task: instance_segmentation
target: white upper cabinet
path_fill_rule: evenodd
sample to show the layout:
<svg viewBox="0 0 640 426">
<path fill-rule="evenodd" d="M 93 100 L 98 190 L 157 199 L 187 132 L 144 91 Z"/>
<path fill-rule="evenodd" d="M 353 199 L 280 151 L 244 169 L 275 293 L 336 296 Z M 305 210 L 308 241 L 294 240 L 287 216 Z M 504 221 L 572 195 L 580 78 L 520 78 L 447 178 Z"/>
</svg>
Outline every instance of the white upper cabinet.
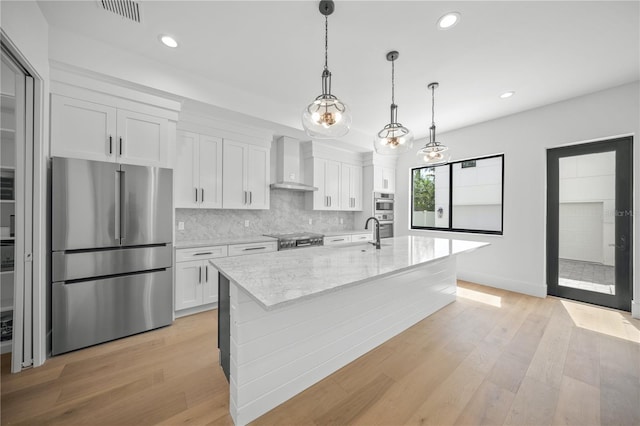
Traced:
<svg viewBox="0 0 640 426">
<path fill-rule="evenodd" d="M 116 161 L 117 130 L 116 126 L 117 116 L 116 108 L 72 98 L 56 95 L 51 95 L 51 128 L 52 156 L 79 158 L 100 161 Z"/>
<path fill-rule="evenodd" d="M 374 191 L 391 192 L 391 193 L 395 192 L 395 168 L 385 167 L 377 165 L 373 166 L 374 180 Z"/>
<path fill-rule="evenodd" d="M 211 136 L 182 131 L 179 130 L 176 145 L 176 155 L 174 175 L 174 192 L 175 208 L 222 208 L 222 139 Z"/>
<path fill-rule="evenodd" d="M 360 166 L 342 163 L 341 166 L 341 209 L 346 210 L 357 211 L 362 210 L 362 203 L 363 191 L 362 182 L 363 168 Z"/>
<path fill-rule="evenodd" d="M 318 158 L 308 158 L 305 167 L 310 170 L 313 177 L 313 185 L 318 187 L 318 191 L 314 191 L 308 200 L 312 200 L 311 205 L 307 205 L 307 209 L 320 210 L 341 210 L 341 201 L 340 197 L 341 185 L 341 162 Z"/>
<path fill-rule="evenodd" d="M 117 161 L 121 163 L 148 166 L 157 166 L 159 167 L 167 165 L 168 143 L 168 120 L 164 118 L 149 115 L 126 110 L 118 109 L 117 114 L 117 126 L 118 142 Z"/>
<path fill-rule="evenodd" d="M 223 200 L 222 204 L 223 208 L 236 209 L 269 209 L 270 150 L 267 148 L 230 140 L 224 140 L 223 147 Z"/>
<path fill-rule="evenodd" d="M 69 85 L 52 80 L 51 109 L 51 154 L 55 156 L 147 166 L 171 167 L 173 162 L 170 155 L 175 138 L 175 121 L 177 114 L 172 101 L 163 102 L 159 98 L 111 85 L 106 86 L 77 77 L 89 86 L 95 84 L 101 92 Z M 132 96 L 131 100 L 109 94 L 108 90 Z M 162 107 L 156 106 L 151 102 L 158 102 Z"/>
</svg>

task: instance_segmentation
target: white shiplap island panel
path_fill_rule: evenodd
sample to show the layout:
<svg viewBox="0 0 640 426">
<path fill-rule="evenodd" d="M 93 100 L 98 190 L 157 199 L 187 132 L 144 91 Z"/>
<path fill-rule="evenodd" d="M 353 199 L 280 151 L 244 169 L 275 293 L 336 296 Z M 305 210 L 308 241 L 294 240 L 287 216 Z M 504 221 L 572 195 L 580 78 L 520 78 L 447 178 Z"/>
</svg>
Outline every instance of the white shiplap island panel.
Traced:
<svg viewBox="0 0 640 426">
<path fill-rule="evenodd" d="M 246 424 L 453 301 L 456 293 L 456 255 L 487 245 L 486 243 L 425 237 L 408 236 L 384 239 L 381 251 L 368 244 L 311 248 L 212 260 L 229 286 L 230 334 L 230 412 L 237 425 Z"/>
</svg>

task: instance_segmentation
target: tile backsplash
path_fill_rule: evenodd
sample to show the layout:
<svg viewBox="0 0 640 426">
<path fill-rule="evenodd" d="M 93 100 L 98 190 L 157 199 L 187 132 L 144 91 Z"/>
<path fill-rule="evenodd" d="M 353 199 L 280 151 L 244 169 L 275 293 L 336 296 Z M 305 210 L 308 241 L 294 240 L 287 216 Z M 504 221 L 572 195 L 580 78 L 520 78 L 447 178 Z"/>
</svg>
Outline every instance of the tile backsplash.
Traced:
<svg viewBox="0 0 640 426">
<path fill-rule="evenodd" d="M 278 189 L 272 189 L 270 193 L 270 210 L 206 209 L 176 209 L 175 221 L 176 241 L 189 241 L 241 237 L 269 233 L 304 232 L 331 232 L 354 229 L 354 212 L 332 211 L 314 211 L 305 209 L 305 193 Z M 177 222 L 185 222 L 185 230 L 177 230 Z M 249 221 L 249 226 L 245 228 L 245 221 Z M 308 219 L 312 221 L 311 226 Z"/>
</svg>

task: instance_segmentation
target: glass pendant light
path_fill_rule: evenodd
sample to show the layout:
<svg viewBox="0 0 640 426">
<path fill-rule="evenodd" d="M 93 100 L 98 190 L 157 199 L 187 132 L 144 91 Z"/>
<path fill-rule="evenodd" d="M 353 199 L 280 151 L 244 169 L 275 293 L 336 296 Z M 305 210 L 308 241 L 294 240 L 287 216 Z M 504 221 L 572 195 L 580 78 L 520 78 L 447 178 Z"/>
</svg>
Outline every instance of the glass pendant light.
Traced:
<svg viewBox="0 0 640 426">
<path fill-rule="evenodd" d="M 444 152 L 448 150 L 446 146 L 436 141 L 436 128 L 434 120 L 434 91 L 440 84 L 436 82 L 432 82 L 427 86 L 432 92 L 432 123 L 430 129 L 429 142 L 421 149 L 417 153 L 418 156 L 422 156 L 425 163 L 432 165 L 439 165 L 446 164 L 447 160 L 445 157 Z"/>
<path fill-rule="evenodd" d="M 318 96 L 315 100 L 304 109 L 302 113 L 302 124 L 306 132 L 310 137 L 318 139 L 330 139 L 340 137 L 346 135 L 350 128 L 352 120 L 351 114 L 348 106 L 331 93 L 331 73 L 328 68 L 328 16 L 332 14 L 335 8 L 333 0 L 321 0 L 319 6 L 320 13 L 325 16 L 325 62 L 322 74 L 322 94 Z"/>
<path fill-rule="evenodd" d="M 389 124 L 385 125 L 383 129 L 378 133 L 374 139 L 374 149 L 378 154 L 387 155 L 398 155 L 411 149 L 413 145 L 413 136 L 412 132 L 397 121 L 397 106 L 395 103 L 395 69 L 394 64 L 399 55 L 398 51 L 392 51 L 387 53 L 386 59 L 391 62 L 392 67 L 391 92 L 391 119 Z"/>
</svg>

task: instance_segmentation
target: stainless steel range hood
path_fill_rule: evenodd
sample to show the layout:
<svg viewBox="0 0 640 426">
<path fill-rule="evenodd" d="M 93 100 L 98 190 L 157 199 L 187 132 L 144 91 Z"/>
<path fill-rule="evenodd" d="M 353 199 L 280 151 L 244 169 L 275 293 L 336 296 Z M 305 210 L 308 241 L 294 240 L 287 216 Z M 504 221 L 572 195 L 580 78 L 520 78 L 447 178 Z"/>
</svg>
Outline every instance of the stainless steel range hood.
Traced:
<svg viewBox="0 0 640 426">
<path fill-rule="evenodd" d="M 318 188 L 304 183 L 300 167 L 301 160 L 300 155 L 300 144 L 297 140 L 284 136 L 282 136 L 276 140 L 276 183 L 271 184 L 269 188 L 276 189 L 282 189 L 296 191 L 317 191 Z"/>
</svg>

